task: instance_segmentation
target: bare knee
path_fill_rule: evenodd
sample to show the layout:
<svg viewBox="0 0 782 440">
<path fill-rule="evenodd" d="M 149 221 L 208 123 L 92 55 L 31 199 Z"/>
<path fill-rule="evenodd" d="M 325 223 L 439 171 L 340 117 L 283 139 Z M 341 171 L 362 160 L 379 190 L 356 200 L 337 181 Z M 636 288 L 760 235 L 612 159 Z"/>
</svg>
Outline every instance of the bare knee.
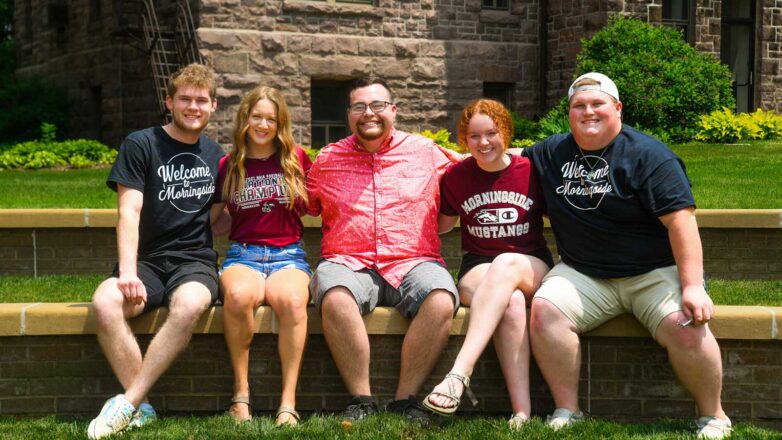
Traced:
<svg viewBox="0 0 782 440">
<path fill-rule="evenodd" d="M 276 303 L 275 311 L 281 320 L 288 321 L 295 323 L 305 322 L 307 317 L 307 305 L 309 301 L 309 297 L 307 294 L 297 291 L 291 290 L 278 292 Z"/>
<path fill-rule="evenodd" d="M 525 296 L 519 291 L 515 291 L 512 295 L 501 322 L 508 323 L 512 323 L 522 325 L 526 325 L 527 315 L 527 306 Z"/>
<path fill-rule="evenodd" d="M 250 283 L 236 282 L 232 282 L 231 284 L 223 286 L 223 304 L 225 313 L 233 315 L 237 315 L 246 313 L 254 308 L 256 300 L 255 292 L 252 291 L 252 286 Z"/>
<path fill-rule="evenodd" d="M 321 311 L 324 320 L 348 313 L 353 309 L 358 310 L 358 305 L 351 292 L 342 286 L 329 289 L 324 295 L 321 301 Z"/>
<path fill-rule="evenodd" d="M 124 297 L 120 291 L 116 288 L 116 282 L 112 283 L 111 279 L 103 282 L 98 288 L 94 294 L 92 299 L 92 303 L 98 326 L 100 330 L 105 330 L 111 324 L 117 321 L 124 318 L 123 308 L 124 304 Z"/>
<path fill-rule="evenodd" d="M 177 288 L 173 295 L 169 308 L 169 319 L 174 319 L 186 324 L 193 323 L 197 321 L 210 305 L 211 296 L 205 286 L 198 283 L 187 283 Z"/>
<path fill-rule="evenodd" d="M 549 331 L 555 328 L 560 328 L 566 319 L 562 313 L 554 304 L 547 300 L 543 299 L 536 299 L 532 301 L 530 313 L 530 328 L 532 333 L 536 332 L 541 333 Z"/>
<path fill-rule="evenodd" d="M 420 306 L 419 313 L 424 312 L 427 320 L 431 321 L 433 325 L 445 324 L 449 324 L 454 314 L 455 300 L 453 294 L 446 290 L 438 289 L 431 292 Z"/>
<path fill-rule="evenodd" d="M 700 351 L 705 341 L 714 338 L 706 326 L 694 327 L 681 327 L 676 322 L 676 318 L 672 316 L 668 316 L 659 326 L 666 327 L 657 331 L 658 336 L 662 329 L 666 336 L 663 339 L 658 337 L 658 341 L 666 348 L 694 352 Z"/>
</svg>

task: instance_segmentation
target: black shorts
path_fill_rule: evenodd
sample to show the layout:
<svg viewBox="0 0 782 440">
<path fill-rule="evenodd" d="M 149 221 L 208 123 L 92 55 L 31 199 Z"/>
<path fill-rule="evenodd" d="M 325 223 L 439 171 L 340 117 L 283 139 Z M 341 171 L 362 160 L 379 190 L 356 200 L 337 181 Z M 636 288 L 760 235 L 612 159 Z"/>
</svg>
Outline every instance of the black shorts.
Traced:
<svg viewBox="0 0 782 440">
<path fill-rule="evenodd" d="M 457 276 L 457 280 L 459 280 L 473 268 L 481 264 L 490 263 L 497 257 L 495 256 L 487 256 L 470 253 L 465 253 L 462 257 L 460 269 Z M 551 253 L 548 248 L 542 248 L 525 254 L 531 256 L 538 258 L 548 265 L 550 269 L 554 266 L 554 262 Z"/>
<path fill-rule="evenodd" d="M 205 286 L 210 291 L 212 304 L 218 297 L 218 279 L 216 263 L 212 263 L 195 260 L 183 260 L 178 258 L 162 257 L 146 259 L 140 259 L 137 264 L 137 273 L 139 278 L 143 283 L 147 292 L 147 299 L 144 309 L 144 313 L 169 304 L 173 293 L 179 285 L 189 282 L 197 282 Z M 112 273 L 112 277 L 119 277 L 119 268 L 117 263 Z"/>
</svg>

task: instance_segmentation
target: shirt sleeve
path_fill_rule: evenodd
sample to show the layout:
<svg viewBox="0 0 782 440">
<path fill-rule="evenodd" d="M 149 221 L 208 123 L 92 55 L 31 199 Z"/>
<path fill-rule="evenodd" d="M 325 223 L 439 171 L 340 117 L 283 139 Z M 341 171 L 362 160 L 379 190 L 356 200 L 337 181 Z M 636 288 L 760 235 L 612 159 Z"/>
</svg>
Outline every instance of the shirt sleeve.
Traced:
<svg viewBox="0 0 782 440">
<path fill-rule="evenodd" d="M 222 198 L 223 188 L 226 179 L 227 169 L 229 157 L 231 155 L 226 155 L 221 158 L 219 163 L 218 174 L 218 182 L 214 197 L 214 203 L 221 203 L 223 202 Z"/>
<path fill-rule="evenodd" d="M 691 191 L 691 185 L 685 171 L 684 166 L 677 158 L 669 158 L 658 165 L 640 185 L 638 192 L 639 198 L 648 211 L 658 216 L 696 205 Z"/>
<path fill-rule="evenodd" d="M 318 216 L 321 212 L 319 180 L 320 175 L 320 166 L 323 152 L 316 159 L 314 163 L 311 163 L 311 166 L 305 170 L 306 178 L 306 187 L 308 195 L 308 201 L 306 213 L 312 216 Z"/>
<path fill-rule="evenodd" d="M 117 184 L 118 184 L 144 192 L 147 169 L 147 160 L 144 149 L 137 141 L 129 137 L 124 140 L 120 147 L 118 156 L 111 170 L 106 183 L 112 190 L 117 191 Z"/>
<path fill-rule="evenodd" d="M 461 154 L 443 147 L 433 142 L 432 143 L 437 150 L 435 153 L 435 167 L 439 176 L 442 177 L 445 172 L 453 165 L 460 162 L 463 159 Z"/>
<path fill-rule="evenodd" d="M 455 207 L 456 201 L 451 187 L 452 183 L 453 169 L 449 169 L 443 176 L 440 182 L 440 213 L 449 216 L 458 216 L 459 214 Z"/>
</svg>

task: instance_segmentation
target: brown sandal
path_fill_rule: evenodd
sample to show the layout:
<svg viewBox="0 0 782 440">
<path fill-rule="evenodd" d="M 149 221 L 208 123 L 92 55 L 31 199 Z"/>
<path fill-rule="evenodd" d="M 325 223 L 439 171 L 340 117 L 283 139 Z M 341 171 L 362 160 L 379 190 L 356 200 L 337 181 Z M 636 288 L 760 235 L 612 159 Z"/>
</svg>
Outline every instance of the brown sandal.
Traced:
<svg viewBox="0 0 782 440">
<path fill-rule="evenodd" d="M 251 396 L 234 396 L 231 401 L 231 406 L 227 412 L 237 423 L 249 422 L 252 418 L 252 411 Z M 249 418 L 238 417 L 230 410 L 235 404 L 243 404 L 247 405 L 249 414 Z"/>
<path fill-rule="evenodd" d="M 276 414 L 276 427 L 287 426 L 292 427 L 297 425 L 300 420 L 300 416 L 298 412 L 294 408 L 287 406 L 280 406 Z M 278 422 L 281 414 L 288 414 L 292 416 L 294 420 L 289 420 L 283 423 Z"/>
</svg>

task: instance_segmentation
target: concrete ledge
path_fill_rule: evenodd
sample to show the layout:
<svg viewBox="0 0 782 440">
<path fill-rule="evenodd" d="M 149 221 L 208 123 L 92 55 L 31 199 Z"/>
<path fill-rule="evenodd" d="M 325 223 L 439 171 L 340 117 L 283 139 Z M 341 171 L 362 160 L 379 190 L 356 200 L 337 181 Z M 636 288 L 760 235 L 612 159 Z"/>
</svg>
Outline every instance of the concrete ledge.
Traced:
<svg viewBox="0 0 782 440">
<path fill-rule="evenodd" d="M 115 209 L 0 209 L 0 228 L 81 228 L 86 227 L 115 228 L 117 219 L 117 213 Z M 774 229 L 782 228 L 782 209 L 701 209 L 696 211 L 697 222 L 701 228 L 759 228 Z M 321 228 L 321 217 L 303 216 L 304 227 L 313 228 Z M 546 226 L 549 227 L 548 219 L 545 219 Z"/>
<path fill-rule="evenodd" d="M 92 305 L 88 303 L 0 303 L 0 336 L 56 335 L 96 334 L 96 325 Z M 755 340 L 780 340 L 778 316 L 782 317 L 782 307 L 742 306 L 717 306 L 717 316 L 710 325 L 716 337 L 720 339 Z M 378 307 L 373 313 L 363 317 L 369 335 L 400 335 L 406 332 L 409 322 L 391 307 Z M 589 332 L 585 336 L 608 337 L 650 337 L 649 333 L 630 315 L 622 315 Z M 167 310 L 161 308 L 132 320 L 131 327 L 136 334 L 151 334 L 159 330 L 167 315 Z M 223 332 L 222 306 L 211 307 L 199 322 L 194 332 L 204 334 L 219 334 Z M 254 333 L 278 334 L 278 325 L 276 317 L 270 307 L 264 305 L 255 312 Z M 467 330 L 470 308 L 461 308 L 454 319 L 451 329 L 451 335 L 464 335 Z M 321 317 L 314 308 L 309 307 L 308 330 L 310 334 L 322 334 Z"/>
</svg>

